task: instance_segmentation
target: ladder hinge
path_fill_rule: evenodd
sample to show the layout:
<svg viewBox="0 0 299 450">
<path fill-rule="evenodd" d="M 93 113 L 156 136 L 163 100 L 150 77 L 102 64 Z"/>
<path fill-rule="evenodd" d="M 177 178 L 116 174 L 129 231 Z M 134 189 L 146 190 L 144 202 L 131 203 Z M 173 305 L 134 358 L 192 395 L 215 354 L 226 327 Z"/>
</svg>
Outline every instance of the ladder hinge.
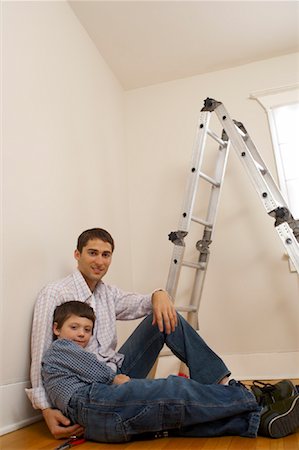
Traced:
<svg viewBox="0 0 299 450">
<path fill-rule="evenodd" d="M 174 245 L 185 246 L 184 239 L 187 235 L 188 233 L 189 232 L 177 230 L 179 231 L 171 232 L 168 236 L 169 239 Z"/>
<path fill-rule="evenodd" d="M 222 103 L 217 101 L 213 99 L 208 97 L 205 101 L 204 99 L 204 107 L 200 110 L 203 111 L 210 111 L 210 112 L 214 111 L 217 107 L 221 105 Z"/>
<path fill-rule="evenodd" d="M 287 222 L 290 227 L 293 231 L 294 235 L 298 242 L 299 242 L 299 220 L 295 220 L 289 210 L 285 207 L 279 207 L 269 213 L 269 215 L 275 218 L 275 221 L 274 226 L 276 227 L 280 225 L 285 222 Z"/>
<path fill-rule="evenodd" d="M 222 133 L 222 140 L 226 142 L 227 144 L 228 140 L 228 136 L 225 130 L 223 128 Z"/>
<path fill-rule="evenodd" d="M 200 240 L 196 243 L 196 249 L 202 254 L 208 254 L 210 252 L 209 247 L 210 243 L 211 245 L 212 240 L 204 239 Z"/>
<path fill-rule="evenodd" d="M 245 134 L 243 135 L 247 135 L 247 131 L 245 127 L 242 122 L 241 122 L 234 120 L 233 119 L 234 124 Z"/>
</svg>

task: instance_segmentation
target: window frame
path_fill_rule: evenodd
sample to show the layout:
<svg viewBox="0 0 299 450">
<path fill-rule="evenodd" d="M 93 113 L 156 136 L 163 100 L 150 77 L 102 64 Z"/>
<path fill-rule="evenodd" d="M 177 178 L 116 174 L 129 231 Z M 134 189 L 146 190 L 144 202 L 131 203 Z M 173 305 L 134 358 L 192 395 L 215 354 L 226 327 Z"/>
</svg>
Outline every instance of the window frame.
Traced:
<svg viewBox="0 0 299 450">
<path fill-rule="evenodd" d="M 274 109 L 279 107 L 286 106 L 296 103 L 299 103 L 299 83 L 297 84 L 291 85 L 279 88 L 264 90 L 266 91 L 260 91 L 250 94 L 250 98 L 257 100 L 266 112 L 270 129 L 271 138 L 274 154 L 278 177 L 278 183 L 283 196 L 285 199 L 288 205 L 290 205 L 290 199 L 283 167 L 283 164 L 279 145 L 274 116 Z"/>
</svg>

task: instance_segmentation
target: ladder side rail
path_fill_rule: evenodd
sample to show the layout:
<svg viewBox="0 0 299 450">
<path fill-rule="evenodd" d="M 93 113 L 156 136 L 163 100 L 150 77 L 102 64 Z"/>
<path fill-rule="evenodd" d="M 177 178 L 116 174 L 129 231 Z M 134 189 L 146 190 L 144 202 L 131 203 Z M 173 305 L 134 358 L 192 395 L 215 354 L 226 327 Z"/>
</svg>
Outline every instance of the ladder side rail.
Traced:
<svg viewBox="0 0 299 450">
<path fill-rule="evenodd" d="M 172 299 L 175 300 L 179 279 L 181 271 L 183 258 L 185 249 L 185 245 L 180 246 L 175 244 L 173 249 L 171 261 L 166 286 L 166 290 Z"/>
<path fill-rule="evenodd" d="M 299 274 L 299 243 L 295 237 L 291 228 L 287 222 L 284 222 L 277 226 L 276 225 L 276 230 L 294 266 L 298 274 Z"/>
<path fill-rule="evenodd" d="M 188 232 L 190 228 L 190 224 L 196 196 L 197 188 L 199 182 L 206 144 L 207 137 L 209 128 L 209 124 L 211 116 L 211 112 L 201 112 L 198 124 L 196 136 L 192 154 L 191 162 L 190 175 L 187 185 L 185 197 L 182 208 L 179 224 L 179 230 Z"/>
<path fill-rule="evenodd" d="M 219 207 L 220 200 L 226 169 L 230 148 L 230 141 L 226 141 L 226 145 L 219 148 L 219 157 L 216 165 L 214 177 L 220 185 L 217 187 L 213 185 L 212 188 L 209 206 L 207 214 L 207 222 L 213 223 L 213 228 L 206 227 L 204 228 L 202 240 L 197 243 L 201 246 L 198 249 L 200 253 L 198 260 L 200 264 L 205 263 L 205 270 L 201 271 L 197 270 L 195 274 L 193 286 L 191 295 L 190 306 L 195 307 L 195 311 L 188 314 L 187 320 L 195 329 L 199 329 L 198 320 L 198 313 L 201 301 L 206 273 L 209 260 L 210 252 L 208 247 L 212 243 L 217 214 Z"/>
<path fill-rule="evenodd" d="M 209 262 L 210 253 L 208 252 L 205 256 L 205 270 L 201 271 L 197 270 L 195 274 L 192 289 L 190 300 L 190 305 L 194 309 L 188 313 L 187 317 L 187 321 L 192 325 L 194 329 L 199 330 L 198 316 L 199 308 L 201 301 L 203 291 L 204 283 L 207 271 L 208 262 Z M 212 230 L 208 230 L 209 235 Z M 201 254 L 198 258 L 200 259 Z M 205 233 L 206 229 L 204 232 Z"/>
<path fill-rule="evenodd" d="M 190 174 L 187 184 L 179 222 L 178 232 L 172 234 L 179 235 L 177 240 L 175 235 L 172 240 L 170 232 L 169 238 L 173 241 L 174 245 L 166 286 L 166 290 L 173 299 L 175 299 L 176 293 L 184 255 L 185 247 L 184 238 L 189 231 L 196 194 L 200 176 L 207 136 L 207 132 L 211 116 L 211 112 L 201 112 L 197 128 L 195 141 L 193 147 Z"/>
<path fill-rule="evenodd" d="M 237 130 L 235 125 L 222 104 L 219 104 L 215 109 L 216 113 L 235 149 L 252 182 L 254 187 L 259 195 L 262 202 L 268 214 L 272 215 L 274 211 L 278 210 L 286 204 L 281 194 L 278 194 L 279 190 L 272 177 L 266 180 L 264 175 L 259 169 L 256 162 L 251 153 L 253 147 L 249 149 L 246 142 L 248 139 L 244 139 Z M 285 221 L 281 224 L 286 226 L 279 228 L 279 226 L 275 227 L 281 239 L 284 246 L 298 273 L 299 273 L 299 259 L 298 255 L 299 251 L 299 244 L 290 226 Z M 271 181 L 271 186 L 267 185 L 267 180 Z M 275 195 L 279 197 L 279 201 L 275 196 Z M 258 152 L 256 152 L 256 157 Z"/>
<path fill-rule="evenodd" d="M 272 193 L 275 197 L 278 203 L 283 207 L 288 208 L 287 203 L 280 190 L 276 182 L 267 167 L 262 158 L 260 153 L 252 140 L 246 130 L 246 134 L 244 135 L 244 139 L 249 150 L 254 160 L 264 169 L 261 172 L 265 179 Z"/>
<path fill-rule="evenodd" d="M 226 110 L 221 103 L 215 110 L 216 113 L 234 147 L 241 162 L 245 168 L 249 176 L 253 183 L 253 185 L 260 197 L 265 208 L 268 213 L 281 206 L 281 204 L 275 199 L 260 170 L 258 170 L 256 163 L 245 141 L 236 129 L 236 127 L 233 121 L 229 116 Z"/>
<path fill-rule="evenodd" d="M 231 142 L 228 140 L 226 140 L 226 146 L 220 146 L 218 151 L 219 155 L 216 165 L 214 177 L 219 185 L 216 186 L 212 185 L 211 198 L 207 214 L 207 223 L 213 223 L 215 227 L 216 216 L 219 209 L 220 198 L 224 181 L 226 170 L 227 163 L 230 150 Z"/>
</svg>

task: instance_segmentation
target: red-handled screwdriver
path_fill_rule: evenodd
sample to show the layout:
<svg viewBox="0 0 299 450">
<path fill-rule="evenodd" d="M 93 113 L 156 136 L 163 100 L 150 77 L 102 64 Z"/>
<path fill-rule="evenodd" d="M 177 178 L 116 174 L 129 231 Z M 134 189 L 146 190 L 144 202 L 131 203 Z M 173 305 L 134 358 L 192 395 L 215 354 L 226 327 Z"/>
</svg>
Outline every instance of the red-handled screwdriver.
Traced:
<svg viewBox="0 0 299 450">
<path fill-rule="evenodd" d="M 81 444 L 85 442 L 85 439 L 82 437 L 72 436 L 69 440 L 65 442 L 54 450 L 65 450 L 77 445 Z"/>
</svg>

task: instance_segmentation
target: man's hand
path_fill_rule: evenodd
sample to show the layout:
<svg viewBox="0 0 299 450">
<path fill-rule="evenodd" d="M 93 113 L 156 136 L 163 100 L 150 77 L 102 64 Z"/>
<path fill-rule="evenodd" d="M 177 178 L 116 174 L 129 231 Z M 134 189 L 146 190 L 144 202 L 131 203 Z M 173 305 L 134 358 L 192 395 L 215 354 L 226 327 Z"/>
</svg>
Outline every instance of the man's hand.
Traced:
<svg viewBox="0 0 299 450">
<path fill-rule="evenodd" d="M 84 432 L 84 428 L 77 424 L 70 426 L 70 420 L 62 414 L 60 410 L 48 408 L 42 411 L 43 416 L 50 431 L 54 437 L 54 438 L 59 439 L 64 438 L 68 438 L 74 435 L 80 435 Z"/>
<path fill-rule="evenodd" d="M 171 299 L 166 291 L 155 291 L 152 296 L 153 316 L 153 320 L 152 324 L 157 326 L 161 332 L 165 331 L 167 335 L 174 331 L 177 325 L 177 314 L 174 306 Z"/>
<path fill-rule="evenodd" d="M 130 377 L 126 375 L 122 374 L 119 374 L 115 376 L 113 381 L 112 384 L 114 384 L 118 385 L 123 384 L 130 381 Z"/>
</svg>

